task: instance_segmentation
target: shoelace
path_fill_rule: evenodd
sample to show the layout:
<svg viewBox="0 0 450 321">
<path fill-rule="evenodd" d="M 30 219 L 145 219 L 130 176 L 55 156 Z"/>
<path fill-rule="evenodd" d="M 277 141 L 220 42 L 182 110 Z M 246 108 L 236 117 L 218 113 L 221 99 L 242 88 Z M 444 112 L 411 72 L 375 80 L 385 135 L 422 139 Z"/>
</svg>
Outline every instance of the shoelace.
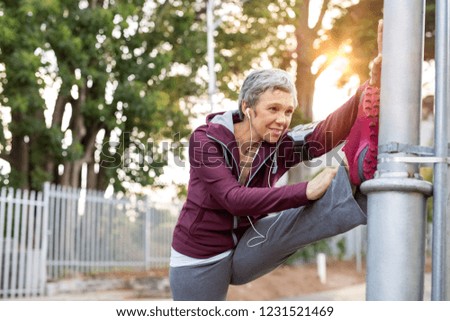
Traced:
<svg viewBox="0 0 450 321">
<path fill-rule="evenodd" d="M 362 110 L 367 117 L 373 119 L 369 124 L 370 136 L 372 144 L 369 145 L 363 166 L 363 172 L 365 177 L 368 178 L 373 177 L 376 170 L 377 164 L 376 160 L 378 152 L 378 132 L 379 116 L 380 96 L 380 92 L 378 88 L 374 87 L 368 86 L 365 91 L 363 102 Z"/>
</svg>

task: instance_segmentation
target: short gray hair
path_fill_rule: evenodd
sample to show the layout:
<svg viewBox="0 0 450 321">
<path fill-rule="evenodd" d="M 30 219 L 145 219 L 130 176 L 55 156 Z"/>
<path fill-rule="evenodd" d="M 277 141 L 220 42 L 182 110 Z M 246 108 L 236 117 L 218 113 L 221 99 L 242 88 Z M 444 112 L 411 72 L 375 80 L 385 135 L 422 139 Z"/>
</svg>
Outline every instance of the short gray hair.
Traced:
<svg viewBox="0 0 450 321">
<path fill-rule="evenodd" d="M 272 69 L 266 69 L 253 71 L 245 79 L 240 91 L 238 101 L 239 113 L 242 119 L 243 117 L 243 113 L 242 106 L 243 102 L 247 103 L 248 107 L 252 107 L 256 105 L 261 95 L 268 90 L 280 90 L 292 94 L 294 102 L 294 108 L 298 107 L 297 92 L 295 86 L 290 75 L 284 70 L 274 68 Z"/>
</svg>

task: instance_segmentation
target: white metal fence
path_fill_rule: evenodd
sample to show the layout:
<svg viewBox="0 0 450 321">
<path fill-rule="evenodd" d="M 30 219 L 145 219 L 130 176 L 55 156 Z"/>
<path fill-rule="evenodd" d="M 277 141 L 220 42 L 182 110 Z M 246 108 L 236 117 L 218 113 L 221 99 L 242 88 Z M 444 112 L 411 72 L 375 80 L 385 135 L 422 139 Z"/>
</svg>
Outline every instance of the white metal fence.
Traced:
<svg viewBox="0 0 450 321">
<path fill-rule="evenodd" d="M 46 184 L 42 193 L 24 191 L 2 188 L 0 194 L 0 298 L 40 295 L 44 293 L 46 282 L 60 278 L 79 274 L 103 272 L 121 269 L 145 269 L 168 266 L 172 231 L 175 224 L 177 211 L 172 211 L 167 207 L 158 208 L 144 199 L 114 195 L 106 197 L 101 192 L 57 186 Z"/>
<path fill-rule="evenodd" d="M 44 198 L 42 193 L 23 191 L 3 188 L 0 192 L 0 292 L 0 298 L 19 296 L 33 296 L 43 292 L 46 280 L 45 265 L 45 249 L 46 245 L 45 230 L 46 215 Z"/>
<path fill-rule="evenodd" d="M 128 269 L 148 269 L 168 266 L 172 233 L 179 210 L 178 206 L 158 206 L 149 202 L 144 198 L 128 197 L 116 195 L 105 197 L 104 193 L 90 190 L 77 189 L 46 184 L 42 192 L 16 190 L 4 188 L 0 190 L 0 298 L 29 297 L 45 294 L 46 283 L 57 279 L 79 275 Z M 361 257 L 365 227 L 360 228 L 345 233 L 345 257 Z M 333 253 L 339 253 L 339 248 L 335 243 L 342 239 L 342 235 L 329 240 Z"/>
</svg>

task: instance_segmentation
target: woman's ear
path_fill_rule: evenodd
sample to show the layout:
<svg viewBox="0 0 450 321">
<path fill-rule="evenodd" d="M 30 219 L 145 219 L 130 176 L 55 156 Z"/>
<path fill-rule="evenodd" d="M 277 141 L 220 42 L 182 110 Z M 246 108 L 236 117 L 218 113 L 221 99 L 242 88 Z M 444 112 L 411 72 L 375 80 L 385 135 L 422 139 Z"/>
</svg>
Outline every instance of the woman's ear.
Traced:
<svg viewBox="0 0 450 321">
<path fill-rule="evenodd" d="M 247 109 L 247 105 L 245 101 L 242 101 L 240 109 L 241 109 L 240 111 L 242 115 L 242 119 L 245 118 L 246 111 Z"/>
</svg>

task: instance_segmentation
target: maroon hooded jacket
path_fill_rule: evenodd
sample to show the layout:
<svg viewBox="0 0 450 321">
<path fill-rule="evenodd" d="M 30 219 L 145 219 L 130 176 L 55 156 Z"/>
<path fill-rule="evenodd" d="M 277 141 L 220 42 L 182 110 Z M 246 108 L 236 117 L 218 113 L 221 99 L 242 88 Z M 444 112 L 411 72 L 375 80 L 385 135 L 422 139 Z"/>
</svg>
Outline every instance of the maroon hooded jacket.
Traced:
<svg viewBox="0 0 450 321">
<path fill-rule="evenodd" d="M 190 177 L 187 199 L 182 209 L 174 231 L 172 246 L 176 251 L 194 258 L 208 258 L 234 248 L 242 235 L 250 225 L 249 218 L 254 222 L 271 213 L 306 205 L 311 202 L 306 197 L 307 182 L 278 187 L 272 187 L 285 172 L 300 162 L 320 156 L 335 147 L 346 138 L 356 118 L 361 93 L 367 84 L 363 84 L 358 90 L 346 103 L 314 127 L 306 137 L 304 144 L 296 145 L 290 134 L 284 134 L 275 145 L 263 141 L 254 160 L 246 186 L 238 184 L 239 171 L 239 150 L 233 131 L 233 123 L 241 121 L 237 111 L 207 116 L 207 123 L 197 128 L 190 137 L 189 147 Z"/>
</svg>

